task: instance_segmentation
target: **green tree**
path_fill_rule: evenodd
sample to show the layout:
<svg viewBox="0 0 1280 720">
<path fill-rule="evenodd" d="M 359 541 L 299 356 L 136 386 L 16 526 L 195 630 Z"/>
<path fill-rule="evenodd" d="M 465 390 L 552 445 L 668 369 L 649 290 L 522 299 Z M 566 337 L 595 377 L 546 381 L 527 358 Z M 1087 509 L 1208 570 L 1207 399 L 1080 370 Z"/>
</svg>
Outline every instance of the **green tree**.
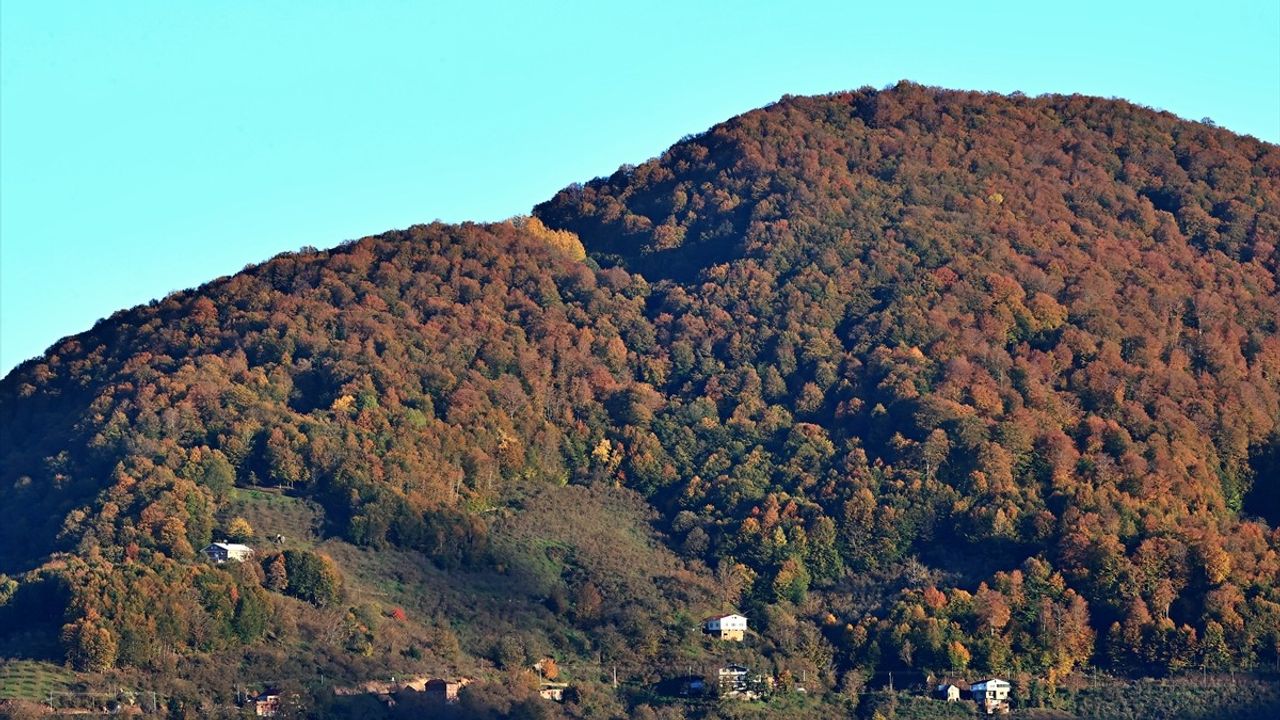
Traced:
<svg viewBox="0 0 1280 720">
<path fill-rule="evenodd" d="M 287 580 L 286 593 L 323 607 L 339 602 L 343 596 L 343 580 L 334 563 L 326 556 L 307 550 L 285 550 L 283 555 Z"/>
<path fill-rule="evenodd" d="M 212 450 L 202 459 L 199 480 L 200 484 L 208 488 L 216 500 L 220 502 L 226 499 L 235 483 L 235 470 L 225 456 L 220 451 Z"/>
</svg>

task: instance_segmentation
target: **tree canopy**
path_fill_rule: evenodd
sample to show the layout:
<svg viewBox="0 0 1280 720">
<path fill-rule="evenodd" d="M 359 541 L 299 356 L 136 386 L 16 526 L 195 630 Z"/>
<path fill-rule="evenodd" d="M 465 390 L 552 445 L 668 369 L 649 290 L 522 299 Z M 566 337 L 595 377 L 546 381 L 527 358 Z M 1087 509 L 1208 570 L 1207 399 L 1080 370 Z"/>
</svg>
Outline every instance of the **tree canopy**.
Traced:
<svg viewBox="0 0 1280 720">
<path fill-rule="evenodd" d="M 557 633 L 490 645 L 495 665 L 524 662 L 542 642 L 569 657 L 625 657 L 655 676 L 692 640 L 679 628 L 684 612 L 742 607 L 762 634 L 755 662 L 835 680 L 869 670 L 1028 672 L 1052 681 L 1088 663 L 1142 675 L 1191 667 L 1240 668 L 1280 661 L 1280 291 L 1280 148 L 1113 99 L 959 93 L 905 84 L 893 88 L 782 100 L 685 139 L 651 161 L 563 190 L 528 217 L 490 225 L 423 225 L 318 251 L 306 249 L 112 316 L 0 380 L 0 573 L 0 620 L 37 617 L 69 662 L 86 670 L 152 664 L 166 649 L 193 655 L 262 644 L 287 612 L 318 613 L 345 605 L 343 570 L 331 557 L 295 548 L 227 568 L 198 562 L 199 549 L 217 537 L 262 538 L 266 529 L 231 512 L 238 491 L 257 488 L 317 503 L 328 535 L 377 551 L 414 551 L 454 578 L 482 567 L 509 574 L 529 547 L 543 553 L 525 578 L 564 625 Z M 631 501 L 573 494 L 591 530 L 572 531 L 573 511 L 538 493 L 565 485 L 629 489 Z M 600 518 L 646 517 L 665 546 L 657 552 Z M 342 646 L 358 653 L 379 623 L 352 608 Z M 458 646 L 434 624 L 439 647 Z"/>
</svg>

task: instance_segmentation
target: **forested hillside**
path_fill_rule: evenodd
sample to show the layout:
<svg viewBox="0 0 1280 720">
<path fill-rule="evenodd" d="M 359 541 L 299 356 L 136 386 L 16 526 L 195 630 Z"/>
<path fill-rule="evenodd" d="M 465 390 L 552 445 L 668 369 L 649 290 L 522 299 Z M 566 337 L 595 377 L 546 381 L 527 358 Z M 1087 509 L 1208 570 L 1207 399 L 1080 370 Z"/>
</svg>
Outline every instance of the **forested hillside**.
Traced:
<svg viewBox="0 0 1280 720">
<path fill-rule="evenodd" d="M 204 685 L 173 660 L 235 662 L 250 676 L 256 654 L 303 647 L 298 672 L 375 676 L 380 668 L 508 674 L 468 702 L 474 717 L 520 710 L 519 666 L 555 656 L 587 691 L 561 709 L 580 718 L 652 712 L 636 694 L 602 685 L 607 665 L 646 685 L 727 655 L 696 632 L 699 614 L 738 608 L 751 618 L 753 636 L 734 658 L 790 684 L 804 676 L 813 701 L 851 707 L 877 672 L 1031 677 L 1043 695 L 1082 666 L 1128 675 L 1280 666 L 1280 148 L 1117 100 L 965 94 L 905 84 L 890 89 L 781 100 L 682 141 L 654 160 L 563 191 L 524 218 L 496 225 L 420 226 L 320 251 L 306 250 L 109 318 L 21 366 L 0 382 L 0 604 L 0 650 L 12 657 L 52 657 L 85 671 L 119 670 Z M 255 562 L 217 567 L 196 559 L 209 540 L 245 534 L 243 500 L 253 488 L 316 507 L 315 545 L 262 550 Z M 417 613 L 361 603 L 373 590 L 439 598 Z M 473 605 L 447 594 L 474 590 L 504 601 Z M 418 570 L 359 563 L 386 556 Z"/>
</svg>

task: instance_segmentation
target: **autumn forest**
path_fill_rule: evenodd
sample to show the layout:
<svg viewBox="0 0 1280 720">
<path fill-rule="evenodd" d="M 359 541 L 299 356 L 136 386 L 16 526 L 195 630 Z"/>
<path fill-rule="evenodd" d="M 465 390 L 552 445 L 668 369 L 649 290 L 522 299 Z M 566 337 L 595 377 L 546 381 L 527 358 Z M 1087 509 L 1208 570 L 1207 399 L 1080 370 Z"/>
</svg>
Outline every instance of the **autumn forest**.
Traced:
<svg viewBox="0 0 1280 720">
<path fill-rule="evenodd" d="M 784 99 L 679 141 L 658 158 L 567 189 L 504 224 L 420 225 L 318 251 L 309 247 L 106 319 L 13 370 L 0 384 L 0 657 L 63 666 L 85 678 L 159 692 L 171 717 L 205 717 L 233 706 L 234 685 L 296 687 L 299 717 L 396 716 L 410 705 L 361 709 L 341 704 L 332 687 L 412 673 L 476 677 L 448 717 L 917 717 L 872 695 L 887 679 L 1011 677 L 1026 706 L 1049 704 L 1081 676 L 1138 679 L 1280 668 L 1280 147 L 1114 99 L 960 93 L 905 83 L 886 89 Z M 663 684 L 731 661 L 770 677 L 778 699 L 749 708 L 676 701 Z M 701 617 L 734 610 L 751 619 L 748 640 L 729 648 L 701 634 Z M 565 703 L 541 702 L 530 667 L 548 657 L 574 689 Z M 228 538 L 255 548 L 249 562 L 208 563 L 201 549 Z"/>
</svg>

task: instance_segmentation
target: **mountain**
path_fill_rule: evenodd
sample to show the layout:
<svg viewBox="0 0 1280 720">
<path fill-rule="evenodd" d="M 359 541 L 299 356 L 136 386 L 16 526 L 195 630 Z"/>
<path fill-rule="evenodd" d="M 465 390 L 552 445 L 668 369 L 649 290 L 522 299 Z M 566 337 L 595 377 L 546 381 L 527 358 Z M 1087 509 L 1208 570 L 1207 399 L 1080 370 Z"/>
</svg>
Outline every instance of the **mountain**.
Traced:
<svg viewBox="0 0 1280 720">
<path fill-rule="evenodd" d="M 826 717 L 859 706 L 858 688 L 893 670 L 899 677 L 996 673 L 1017 677 L 1023 698 L 1053 696 L 1074 671 L 1093 666 L 1124 676 L 1280 666 L 1280 147 L 1117 100 L 953 92 L 904 83 L 890 89 L 787 98 L 683 140 L 653 160 L 562 191 L 527 217 L 493 225 L 419 226 L 318 251 L 307 249 L 106 319 L 0 380 L 0 650 L 8 657 L 64 660 L 83 673 L 158 688 L 178 707 L 214 709 L 235 682 L 354 682 L 395 672 L 479 676 L 458 712 L 477 717 L 546 713 L 518 669 L 553 656 L 578 690 L 561 711 L 575 717 L 713 717 L 713 706 L 663 707 L 659 681 L 730 659 L 810 692 L 786 706 L 785 717 Z M 751 618 L 750 641 L 730 650 L 698 633 L 699 616 L 733 608 Z M 253 534 L 254 561 L 215 566 L 198 559 L 210 540 Z"/>
</svg>

